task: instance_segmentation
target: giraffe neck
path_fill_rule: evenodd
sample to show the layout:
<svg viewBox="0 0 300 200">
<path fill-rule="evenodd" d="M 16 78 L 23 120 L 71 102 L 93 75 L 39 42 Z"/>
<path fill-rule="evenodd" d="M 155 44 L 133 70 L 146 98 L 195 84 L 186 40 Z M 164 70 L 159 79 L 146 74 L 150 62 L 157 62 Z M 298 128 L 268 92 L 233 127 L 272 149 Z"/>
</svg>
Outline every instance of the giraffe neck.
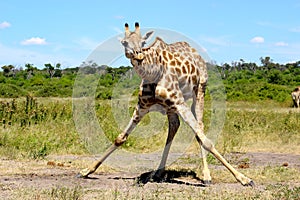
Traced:
<svg viewBox="0 0 300 200">
<path fill-rule="evenodd" d="M 163 64 L 161 62 L 161 57 L 157 51 L 153 48 L 145 48 L 147 49 L 143 49 L 144 59 L 141 61 L 135 60 L 131 60 L 131 62 L 134 68 L 137 73 L 141 78 L 151 82 L 156 83 L 159 81 L 163 74 L 165 70 L 165 68 Z"/>
</svg>

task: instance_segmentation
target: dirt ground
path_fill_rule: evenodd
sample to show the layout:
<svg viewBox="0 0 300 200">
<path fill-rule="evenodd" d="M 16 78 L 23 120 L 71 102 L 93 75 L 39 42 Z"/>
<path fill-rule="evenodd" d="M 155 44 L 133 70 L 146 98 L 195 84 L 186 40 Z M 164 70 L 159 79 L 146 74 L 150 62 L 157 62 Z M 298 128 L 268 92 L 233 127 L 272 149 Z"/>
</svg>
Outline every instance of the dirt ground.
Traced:
<svg viewBox="0 0 300 200">
<path fill-rule="evenodd" d="M 111 191 L 115 188 L 121 191 L 131 189 L 138 179 L 144 175 L 135 172 L 125 171 L 118 171 L 106 169 L 98 171 L 87 179 L 76 178 L 76 175 L 81 168 L 92 162 L 91 157 L 67 155 L 65 156 L 50 156 L 43 160 L 34 161 L 30 160 L 16 160 L 0 159 L 0 199 L 15 199 L 16 195 L 23 195 L 25 191 L 42 191 L 60 187 L 69 188 L 80 187 L 85 191 L 82 199 L 111 199 L 112 193 L 108 198 L 102 197 L 97 198 L 97 191 L 101 191 L 101 194 L 105 194 L 105 191 Z M 268 153 L 247 153 L 245 154 L 236 153 L 227 155 L 227 159 L 238 168 L 255 168 L 261 166 L 283 166 L 300 170 L 300 155 Z M 189 172 L 189 178 L 178 172 L 177 176 L 174 172 L 169 171 L 170 174 L 173 173 L 164 183 L 147 183 L 141 191 L 157 187 L 162 187 L 172 190 L 183 189 L 186 187 L 194 187 L 207 188 L 202 184 L 200 180 L 195 177 L 193 173 Z M 215 192 L 221 188 L 225 188 L 237 190 L 243 190 L 244 187 L 237 183 L 232 182 L 228 183 L 217 182 L 209 186 L 211 192 L 213 189 Z M 266 187 L 262 184 L 256 184 L 256 189 L 260 190 Z M 183 164 L 183 169 L 190 165 L 195 165 L 195 163 L 187 164 Z M 224 168 L 219 165 L 211 165 L 212 168 Z M 300 186 L 300 180 L 295 182 L 296 186 Z M 33 196 L 37 199 L 42 199 L 37 196 Z"/>
</svg>

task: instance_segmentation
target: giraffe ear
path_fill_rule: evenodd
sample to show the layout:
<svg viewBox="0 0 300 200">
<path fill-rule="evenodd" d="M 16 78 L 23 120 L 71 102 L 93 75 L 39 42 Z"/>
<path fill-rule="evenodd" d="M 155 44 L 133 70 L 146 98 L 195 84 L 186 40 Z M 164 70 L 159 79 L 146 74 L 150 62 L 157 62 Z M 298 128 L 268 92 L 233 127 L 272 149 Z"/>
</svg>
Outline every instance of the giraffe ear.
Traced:
<svg viewBox="0 0 300 200">
<path fill-rule="evenodd" d="M 130 33 L 129 27 L 128 23 L 125 23 L 125 37 L 128 37 Z"/>
<path fill-rule="evenodd" d="M 144 41 L 149 40 L 152 36 L 154 32 L 155 31 L 150 31 L 146 33 L 142 38 Z"/>
</svg>

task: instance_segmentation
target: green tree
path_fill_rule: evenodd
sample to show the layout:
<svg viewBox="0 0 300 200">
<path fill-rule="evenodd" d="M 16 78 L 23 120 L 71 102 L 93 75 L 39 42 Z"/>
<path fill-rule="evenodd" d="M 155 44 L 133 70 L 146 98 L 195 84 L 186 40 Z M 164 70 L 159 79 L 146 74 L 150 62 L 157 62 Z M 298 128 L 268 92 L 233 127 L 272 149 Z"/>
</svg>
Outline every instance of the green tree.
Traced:
<svg viewBox="0 0 300 200">
<path fill-rule="evenodd" d="M 57 74 L 59 76 L 61 76 L 61 73 L 58 72 L 62 72 L 60 70 L 61 65 L 62 64 L 58 63 L 54 66 L 52 64 L 48 63 L 43 65 L 45 66 L 45 67 L 47 71 L 48 72 L 51 79 L 53 78 L 53 76 Z"/>
<path fill-rule="evenodd" d="M 15 67 L 12 65 L 6 65 L 2 66 L 4 76 L 9 77 L 10 76 L 12 71 Z"/>
<path fill-rule="evenodd" d="M 38 69 L 32 65 L 34 64 L 30 64 L 28 63 L 26 64 L 25 65 L 25 66 L 27 74 L 27 79 L 29 79 L 34 75 L 34 71 Z"/>
</svg>

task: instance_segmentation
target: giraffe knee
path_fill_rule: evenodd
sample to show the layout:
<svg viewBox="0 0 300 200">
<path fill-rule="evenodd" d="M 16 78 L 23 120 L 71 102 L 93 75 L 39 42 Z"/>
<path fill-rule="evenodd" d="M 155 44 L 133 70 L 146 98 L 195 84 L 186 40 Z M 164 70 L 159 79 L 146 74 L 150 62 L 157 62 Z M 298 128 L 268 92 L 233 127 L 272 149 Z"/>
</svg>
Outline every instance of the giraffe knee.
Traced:
<svg viewBox="0 0 300 200">
<path fill-rule="evenodd" d="M 204 141 L 201 142 L 202 147 L 206 150 L 210 152 L 211 152 L 212 149 L 214 149 L 214 144 L 211 142 L 212 141 L 207 138 L 205 138 Z"/>
<path fill-rule="evenodd" d="M 121 146 L 127 139 L 127 136 L 119 136 L 115 139 L 114 143 L 117 147 Z"/>
</svg>

